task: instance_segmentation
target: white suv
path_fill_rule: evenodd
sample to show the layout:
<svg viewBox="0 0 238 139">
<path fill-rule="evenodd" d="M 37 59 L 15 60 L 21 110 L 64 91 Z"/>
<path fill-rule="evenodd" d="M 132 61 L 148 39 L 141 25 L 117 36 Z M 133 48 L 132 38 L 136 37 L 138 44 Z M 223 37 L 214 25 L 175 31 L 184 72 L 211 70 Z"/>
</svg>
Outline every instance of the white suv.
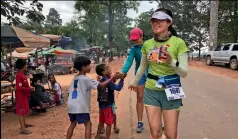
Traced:
<svg viewBox="0 0 238 139">
<path fill-rule="evenodd" d="M 215 63 L 223 63 L 227 66 L 234 70 L 237 70 L 238 68 L 238 43 L 231 43 L 227 44 L 224 44 L 219 46 L 213 51 L 209 51 L 206 55 L 206 61 L 207 65 L 211 65 Z"/>
</svg>

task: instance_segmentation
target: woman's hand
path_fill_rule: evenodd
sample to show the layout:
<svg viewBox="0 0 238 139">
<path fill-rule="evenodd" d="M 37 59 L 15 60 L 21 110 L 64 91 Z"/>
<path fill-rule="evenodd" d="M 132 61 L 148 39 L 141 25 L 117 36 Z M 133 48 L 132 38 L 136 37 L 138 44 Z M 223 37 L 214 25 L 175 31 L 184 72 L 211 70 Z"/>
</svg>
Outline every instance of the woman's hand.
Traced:
<svg viewBox="0 0 238 139">
<path fill-rule="evenodd" d="M 173 58 L 172 57 L 168 51 L 166 50 L 164 53 L 165 56 L 162 58 L 166 60 L 165 61 L 169 64 L 171 63 Z"/>
<path fill-rule="evenodd" d="M 128 88 L 130 91 L 134 90 L 132 91 L 137 92 L 137 86 L 131 85 L 130 84 Z"/>
<path fill-rule="evenodd" d="M 119 77 L 119 72 L 114 73 L 116 74 L 112 74 L 111 79 L 113 80 L 117 80 Z"/>
<path fill-rule="evenodd" d="M 128 75 L 124 73 L 120 73 L 119 77 L 120 75 L 120 79 L 123 79 Z"/>
<path fill-rule="evenodd" d="M 97 76 L 97 81 L 99 81 L 100 82 L 102 78 L 101 76 Z"/>
</svg>

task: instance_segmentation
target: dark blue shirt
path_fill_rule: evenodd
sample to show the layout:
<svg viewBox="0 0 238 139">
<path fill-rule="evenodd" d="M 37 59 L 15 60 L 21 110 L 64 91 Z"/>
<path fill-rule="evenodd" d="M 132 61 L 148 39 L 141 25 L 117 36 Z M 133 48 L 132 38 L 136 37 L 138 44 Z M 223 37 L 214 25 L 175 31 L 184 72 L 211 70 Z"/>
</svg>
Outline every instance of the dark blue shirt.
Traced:
<svg viewBox="0 0 238 139">
<path fill-rule="evenodd" d="M 113 82 L 109 83 L 107 87 L 103 88 L 102 87 L 98 87 L 98 99 L 97 99 L 99 104 L 99 108 L 106 108 L 112 106 L 112 105 L 114 102 L 114 90 L 119 91 L 122 89 L 123 85 L 123 80 L 121 79 L 118 84 L 116 84 Z M 110 79 L 106 77 L 103 77 L 101 81 L 101 82 L 105 82 L 106 81 Z"/>
</svg>

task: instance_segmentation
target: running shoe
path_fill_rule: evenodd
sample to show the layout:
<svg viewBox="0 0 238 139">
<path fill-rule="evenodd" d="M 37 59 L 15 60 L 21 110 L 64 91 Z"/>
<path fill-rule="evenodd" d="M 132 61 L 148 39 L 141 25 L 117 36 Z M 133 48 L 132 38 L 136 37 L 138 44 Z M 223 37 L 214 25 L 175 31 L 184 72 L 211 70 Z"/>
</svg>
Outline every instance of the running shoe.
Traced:
<svg viewBox="0 0 238 139">
<path fill-rule="evenodd" d="M 143 122 L 138 122 L 137 130 L 136 128 L 137 133 L 142 133 L 144 129 L 144 127 Z"/>
</svg>

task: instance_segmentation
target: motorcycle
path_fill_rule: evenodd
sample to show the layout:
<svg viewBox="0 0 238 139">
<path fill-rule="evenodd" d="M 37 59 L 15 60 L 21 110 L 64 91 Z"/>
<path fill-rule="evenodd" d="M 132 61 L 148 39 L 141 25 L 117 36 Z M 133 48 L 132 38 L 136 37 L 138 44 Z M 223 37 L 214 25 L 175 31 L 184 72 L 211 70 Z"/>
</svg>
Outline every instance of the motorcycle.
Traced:
<svg viewBox="0 0 238 139">
<path fill-rule="evenodd" d="M 9 70 L 5 71 L 2 71 L 1 74 L 1 81 L 6 81 L 13 82 L 14 81 L 16 77 L 16 73 L 14 71 L 11 75 L 11 71 Z"/>
<path fill-rule="evenodd" d="M 95 64 L 98 64 L 99 62 L 99 57 L 97 56 L 94 57 Z"/>
</svg>

